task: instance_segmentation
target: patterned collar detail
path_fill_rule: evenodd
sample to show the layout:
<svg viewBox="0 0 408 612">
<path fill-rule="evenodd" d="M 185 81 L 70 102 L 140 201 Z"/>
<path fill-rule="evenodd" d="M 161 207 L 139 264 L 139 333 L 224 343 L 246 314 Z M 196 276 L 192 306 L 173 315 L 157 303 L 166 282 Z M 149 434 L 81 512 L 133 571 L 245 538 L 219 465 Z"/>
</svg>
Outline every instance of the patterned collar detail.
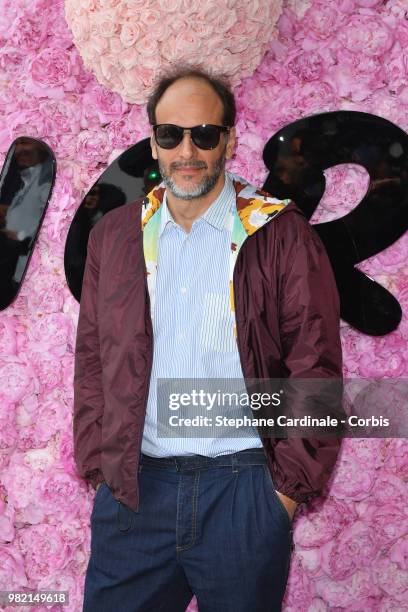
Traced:
<svg viewBox="0 0 408 612">
<path fill-rule="evenodd" d="M 236 260 L 240 249 L 245 240 L 284 210 L 291 200 L 287 199 L 282 200 L 272 197 L 266 192 L 253 186 L 240 176 L 226 171 L 226 181 L 231 181 L 235 191 L 235 206 L 224 215 L 224 227 L 231 231 L 231 242 L 229 274 L 230 306 L 233 322 L 234 335 L 236 336 L 235 311 L 233 285 L 233 274 Z M 146 265 L 148 289 L 150 298 L 151 316 L 154 317 L 155 290 L 157 271 L 157 262 L 158 242 L 160 233 L 162 205 L 166 189 L 163 182 L 148 193 L 143 202 L 141 216 L 141 228 L 143 232 L 143 248 Z"/>
<path fill-rule="evenodd" d="M 280 212 L 292 200 L 286 199 L 282 200 L 272 197 L 266 192 L 253 186 L 240 176 L 230 172 L 226 171 L 226 179 L 232 180 L 236 195 L 236 205 L 237 213 L 245 230 L 247 235 L 251 235 Z M 144 200 L 142 208 L 142 231 L 153 216 L 160 208 L 164 198 L 166 188 L 163 182 L 162 182 L 148 193 Z"/>
</svg>

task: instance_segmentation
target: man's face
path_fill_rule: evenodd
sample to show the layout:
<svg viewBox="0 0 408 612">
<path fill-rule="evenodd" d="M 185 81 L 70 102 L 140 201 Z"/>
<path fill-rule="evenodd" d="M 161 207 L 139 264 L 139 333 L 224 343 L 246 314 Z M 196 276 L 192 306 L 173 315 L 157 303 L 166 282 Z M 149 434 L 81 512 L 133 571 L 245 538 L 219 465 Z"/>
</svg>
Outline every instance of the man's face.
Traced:
<svg viewBox="0 0 408 612">
<path fill-rule="evenodd" d="M 210 151 L 198 148 L 191 139 L 190 133 L 184 133 L 183 139 L 179 145 L 173 149 L 163 149 L 157 145 L 152 131 L 151 139 L 152 157 L 158 160 L 161 176 L 168 189 L 179 199 L 191 200 L 205 196 L 224 182 L 225 160 L 232 156 L 235 143 L 235 128 L 231 128 L 229 135 L 221 133 L 218 146 Z M 156 107 L 156 120 L 157 124 L 170 123 L 187 128 L 206 123 L 218 125 L 223 125 L 223 103 L 211 86 L 201 79 L 193 78 L 184 78 L 175 82 L 166 90 Z"/>
<path fill-rule="evenodd" d="M 16 143 L 14 151 L 14 156 L 17 162 L 18 166 L 22 168 L 26 168 L 34 166 L 42 162 L 42 158 L 40 146 L 39 144 L 29 139 L 22 138 Z"/>
</svg>

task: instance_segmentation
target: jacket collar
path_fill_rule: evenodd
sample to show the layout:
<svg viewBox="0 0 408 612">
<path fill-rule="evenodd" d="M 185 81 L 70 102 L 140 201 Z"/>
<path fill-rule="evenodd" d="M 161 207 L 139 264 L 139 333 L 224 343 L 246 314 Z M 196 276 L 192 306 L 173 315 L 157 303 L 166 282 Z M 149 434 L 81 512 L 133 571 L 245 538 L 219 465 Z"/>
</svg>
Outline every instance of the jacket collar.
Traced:
<svg viewBox="0 0 408 612">
<path fill-rule="evenodd" d="M 232 180 L 236 195 L 236 212 L 247 235 L 251 235 L 281 212 L 290 201 L 289 199 L 281 200 L 273 197 L 265 191 L 256 188 L 243 178 L 233 173 L 226 171 L 226 175 Z M 150 191 L 144 199 L 142 207 L 142 217 L 141 222 L 143 231 L 151 219 L 160 209 L 162 204 L 166 189 L 164 181 Z"/>
<path fill-rule="evenodd" d="M 230 308 L 233 321 L 233 330 L 236 337 L 235 311 L 233 281 L 233 275 L 237 256 L 242 245 L 246 239 L 285 210 L 291 199 L 281 200 L 273 197 L 263 190 L 256 188 L 241 177 L 232 173 L 228 173 L 228 177 L 232 180 L 235 191 L 236 200 L 234 209 L 225 216 L 225 225 L 231 232 L 231 242 L 229 272 Z M 150 311 L 152 320 L 154 316 L 155 296 L 159 234 L 161 223 L 162 204 L 166 189 L 163 182 L 156 187 L 152 189 L 143 200 L 141 215 L 141 227 L 143 234 L 143 249 L 146 266 L 147 282 L 150 299 Z"/>
</svg>

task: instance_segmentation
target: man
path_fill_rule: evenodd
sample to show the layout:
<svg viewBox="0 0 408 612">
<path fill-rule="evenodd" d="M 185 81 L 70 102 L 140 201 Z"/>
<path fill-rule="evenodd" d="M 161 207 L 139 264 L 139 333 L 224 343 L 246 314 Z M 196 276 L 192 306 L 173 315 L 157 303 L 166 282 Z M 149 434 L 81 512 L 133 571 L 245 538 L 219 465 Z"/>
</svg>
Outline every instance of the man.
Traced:
<svg viewBox="0 0 408 612">
<path fill-rule="evenodd" d="M 148 103 L 153 158 L 158 160 L 163 182 L 145 198 L 108 213 L 90 233 L 78 325 L 75 370 L 74 444 L 79 473 L 97 488 L 91 520 L 91 556 L 86 574 L 84 611 L 182 612 L 195 594 L 200 612 L 251 612 L 280 610 L 288 575 L 292 541 L 292 519 L 297 506 L 319 495 L 335 464 L 340 442 L 335 438 L 316 439 L 260 437 L 256 429 L 242 429 L 243 437 L 224 435 L 208 437 L 159 436 L 157 381 L 162 378 L 222 379 L 301 378 L 339 378 L 342 374 L 338 295 L 330 263 L 320 239 L 294 202 L 277 200 L 225 170 L 225 161 L 233 155 L 236 140 L 234 97 L 223 81 L 187 68 L 159 82 Z"/>
<path fill-rule="evenodd" d="M 20 282 L 29 256 L 28 250 L 29 244 L 37 232 L 39 223 L 49 198 L 53 171 L 52 159 L 45 145 L 30 138 L 20 137 L 15 144 L 12 165 L 15 171 L 10 173 L 11 185 L 0 185 L 0 236 L 13 242 L 8 247 L 11 254 L 20 252 L 13 273 L 13 280 L 16 285 Z"/>
</svg>

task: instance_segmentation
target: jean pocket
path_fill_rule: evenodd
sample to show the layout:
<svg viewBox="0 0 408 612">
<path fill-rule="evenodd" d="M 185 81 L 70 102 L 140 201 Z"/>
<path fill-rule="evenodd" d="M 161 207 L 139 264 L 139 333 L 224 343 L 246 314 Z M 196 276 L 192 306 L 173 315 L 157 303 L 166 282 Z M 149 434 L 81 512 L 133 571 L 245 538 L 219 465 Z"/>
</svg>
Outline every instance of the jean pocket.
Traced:
<svg viewBox="0 0 408 612">
<path fill-rule="evenodd" d="M 262 466 L 264 471 L 268 487 L 271 492 L 272 497 L 280 510 L 281 514 L 284 516 L 290 531 L 292 531 L 292 520 L 289 514 L 284 505 L 280 499 L 276 491 L 272 478 L 268 465 L 265 464 Z"/>
<path fill-rule="evenodd" d="M 117 526 L 120 532 L 127 532 L 131 530 L 134 524 L 134 513 L 129 507 L 122 503 L 123 502 L 118 501 L 117 512 Z"/>
</svg>

